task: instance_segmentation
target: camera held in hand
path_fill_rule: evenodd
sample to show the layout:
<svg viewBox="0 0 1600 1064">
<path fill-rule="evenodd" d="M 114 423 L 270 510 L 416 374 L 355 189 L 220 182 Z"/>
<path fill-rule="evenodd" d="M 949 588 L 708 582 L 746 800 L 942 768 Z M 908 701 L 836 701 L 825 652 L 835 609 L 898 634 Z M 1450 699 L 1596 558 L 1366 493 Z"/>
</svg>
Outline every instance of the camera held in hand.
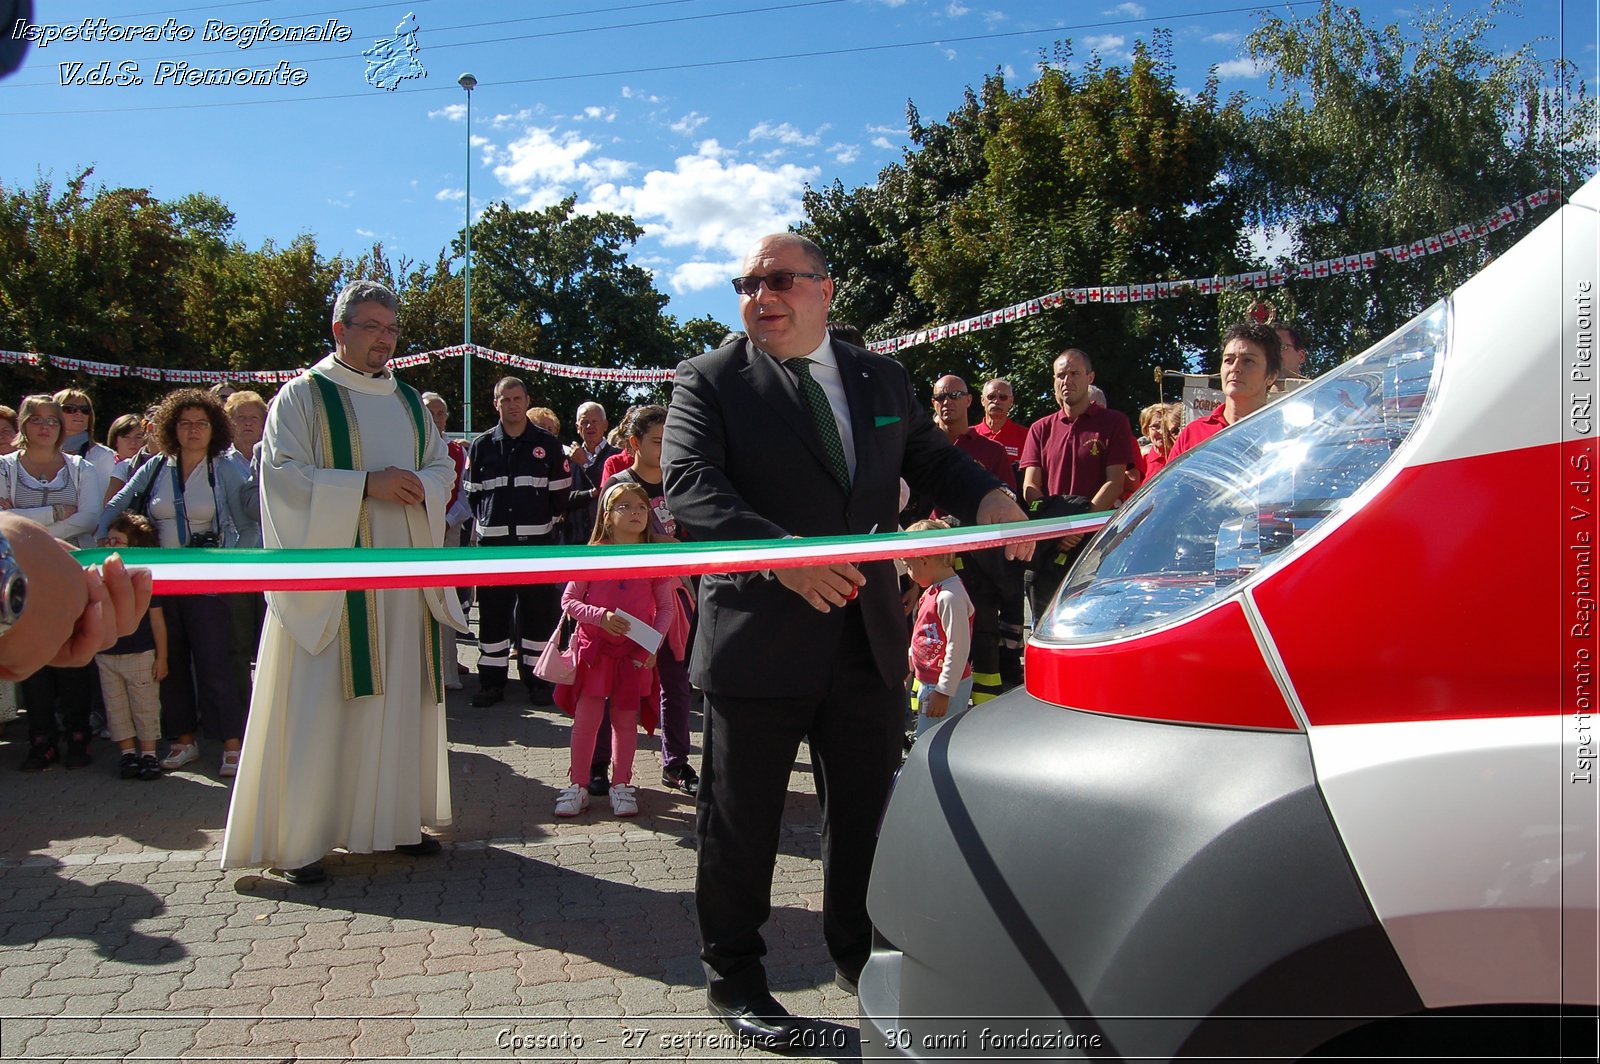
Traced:
<svg viewBox="0 0 1600 1064">
<path fill-rule="evenodd" d="M 219 534 L 212 529 L 201 532 L 192 533 L 189 538 L 188 546 L 192 548 L 218 548 L 222 546 Z"/>
</svg>

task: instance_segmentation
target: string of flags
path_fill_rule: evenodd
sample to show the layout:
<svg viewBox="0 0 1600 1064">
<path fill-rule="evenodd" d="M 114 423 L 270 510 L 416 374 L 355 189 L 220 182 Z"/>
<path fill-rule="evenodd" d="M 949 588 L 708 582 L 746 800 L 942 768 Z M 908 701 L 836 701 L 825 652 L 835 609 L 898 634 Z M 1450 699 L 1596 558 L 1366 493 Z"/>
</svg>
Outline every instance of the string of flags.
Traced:
<svg viewBox="0 0 1600 1064">
<path fill-rule="evenodd" d="M 910 347 L 988 329 L 1070 304 L 1126 304 L 1178 297 L 1190 290 L 1204 296 L 1233 290 L 1279 287 L 1293 280 L 1318 280 L 1370 271 L 1382 260 L 1401 263 L 1450 250 L 1490 234 L 1525 217 L 1526 213 L 1561 198 L 1558 191 L 1545 189 L 1523 197 L 1482 218 L 1403 245 L 1296 263 L 1286 267 L 1199 278 L 1063 289 L 964 319 L 869 343 L 869 350 L 890 355 Z"/>
<path fill-rule="evenodd" d="M 1285 267 L 1198 278 L 1073 288 L 1058 290 L 968 318 L 869 343 L 869 350 L 890 355 L 910 347 L 996 327 L 1067 305 L 1135 303 L 1176 297 L 1191 291 L 1201 295 L 1283 286 L 1291 281 L 1319 280 L 1371 271 L 1382 261 L 1401 263 L 1448 251 L 1486 236 L 1561 198 L 1560 191 L 1545 189 L 1523 197 L 1482 218 L 1402 245 L 1295 263 Z M 0 350 L 0 364 L 55 368 L 100 377 L 132 377 L 150 381 L 201 385 L 230 381 L 283 384 L 300 374 L 304 368 L 228 371 L 131 366 L 28 352 Z M 673 368 L 613 368 L 564 365 L 502 352 L 475 344 L 464 344 L 396 357 L 388 365 L 397 371 L 448 358 L 473 357 L 543 375 L 615 384 L 654 384 L 673 380 Z"/>
<path fill-rule="evenodd" d="M 258 370 L 208 370 L 162 367 L 131 366 L 29 352 L 0 350 L 0 364 L 57 369 L 101 377 L 131 377 L 155 382 L 208 385 L 224 381 L 283 384 L 302 373 L 305 368 Z M 396 357 L 390 360 L 389 367 L 397 371 L 428 364 L 433 361 L 472 355 L 494 363 L 545 375 L 612 383 L 647 384 L 672 380 L 675 370 L 568 366 L 497 351 L 475 344 L 463 344 L 446 348 Z"/>
</svg>

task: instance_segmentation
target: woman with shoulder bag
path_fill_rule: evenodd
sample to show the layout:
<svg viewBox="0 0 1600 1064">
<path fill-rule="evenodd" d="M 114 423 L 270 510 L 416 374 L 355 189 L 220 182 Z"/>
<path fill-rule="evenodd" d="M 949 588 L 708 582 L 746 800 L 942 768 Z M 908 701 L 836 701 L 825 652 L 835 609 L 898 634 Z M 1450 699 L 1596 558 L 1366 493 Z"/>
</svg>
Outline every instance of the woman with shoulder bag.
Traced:
<svg viewBox="0 0 1600 1064">
<path fill-rule="evenodd" d="M 22 429 L 19 450 L 0 457 L 0 507 L 42 525 L 52 536 L 83 546 L 91 528 L 101 489 L 93 468 L 75 456 L 62 452 L 63 414 L 52 395 L 34 395 L 24 399 L 19 414 Z M 48 768 L 59 758 L 57 713 L 67 736 L 66 764 L 70 768 L 89 764 L 90 716 L 93 677 L 88 668 L 45 667 L 18 684 L 28 717 L 30 744 L 21 769 L 33 772 Z"/>
<path fill-rule="evenodd" d="M 162 547 L 237 547 L 249 483 L 237 463 L 221 457 L 231 443 L 231 427 L 220 402 L 206 391 L 188 388 L 168 395 L 157 410 L 154 428 L 161 452 L 139 468 L 103 509 L 96 538 L 104 541 L 111 521 L 128 508 L 144 513 L 154 522 Z M 162 684 L 163 731 L 174 740 L 161 766 L 169 772 L 199 759 L 196 731 L 204 705 L 206 730 L 222 740 L 221 777 L 236 775 L 247 709 L 237 685 L 231 649 L 231 610 L 225 595 L 175 595 L 166 601 L 169 672 Z"/>
</svg>

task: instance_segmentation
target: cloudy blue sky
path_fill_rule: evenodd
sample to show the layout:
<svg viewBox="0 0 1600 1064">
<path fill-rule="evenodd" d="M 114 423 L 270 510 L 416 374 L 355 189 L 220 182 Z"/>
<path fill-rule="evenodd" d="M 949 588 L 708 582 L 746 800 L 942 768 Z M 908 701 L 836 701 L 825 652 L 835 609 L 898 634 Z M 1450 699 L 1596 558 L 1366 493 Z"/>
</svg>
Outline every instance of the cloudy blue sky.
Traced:
<svg viewBox="0 0 1600 1064">
<path fill-rule="evenodd" d="M 200 190 L 221 197 L 237 214 L 236 237 L 253 246 L 312 232 L 324 254 L 357 255 L 379 240 L 392 256 L 431 262 L 464 223 L 469 175 L 473 213 L 496 201 L 537 208 L 574 194 L 582 207 L 631 213 L 648 231 L 633 258 L 654 271 L 675 315 L 733 318 L 734 298 L 726 283 L 752 238 L 797 221 L 806 186 L 867 183 L 906 147 L 906 100 L 930 118 L 942 117 L 993 70 L 1024 84 L 1057 38 L 1072 38 L 1076 57 L 1124 63 L 1135 40 L 1162 26 L 1172 32 L 1180 86 L 1197 91 L 1214 66 L 1226 92 L 1266 93 L 1266 81 L 1240 51 L 1262 7 L 1196 0 L 1033 2 L 1026 0 L 804 0 L 768 5 L 739 0 L 556 0 L 417 0 L 337 6 L 338 0 L 249 0 L 203 4 L 141 0 L 89 3 L 35 0 L 35 46 L 20 71 L 0 83 L 0 184 L 30 185 L 42 176 L 58 184 L 87 165 L 105 185 L 146 187 L 163 200 Z M 1553 0 L 1532 0 L 1504 19 L 1498 35 L 1507 48 L 1538 39 L 1542 55 L 1568 54 L 1594 79 L 1594 27 Z M 372 62 L 388 53 L 426 72 L 383 88 Z M 333 41 L 250 41 L 250 33 L 331 28 Z M 184 82 L 230 76 L 239 69 L 264 72 L 271 84 L 236 86 Z M 1403 18 L 1407 9 L 1393 4 L 1359 4 L 1373 22 Z M 470 129 L 458 74 L 475 74 Z M 127 41 L 133 27 L 152 27 L 164 40 Z M 62 39 L 96 18 L 89 41 Z M 415 31 L 410 52 L 393 43 L 402 28 Z"/>
</svg>

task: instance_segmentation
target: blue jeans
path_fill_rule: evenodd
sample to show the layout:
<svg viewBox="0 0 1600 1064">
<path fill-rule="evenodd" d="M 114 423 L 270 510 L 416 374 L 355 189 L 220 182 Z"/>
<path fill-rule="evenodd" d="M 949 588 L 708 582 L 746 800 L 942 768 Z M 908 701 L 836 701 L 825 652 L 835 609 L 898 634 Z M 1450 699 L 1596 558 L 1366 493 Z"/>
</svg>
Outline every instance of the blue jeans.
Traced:
<svg viewBox="0 0 1600 1064">
<path fill-rule="evenodd" d="M 921 737 L 924 733 L 940 723 L 958 716 L 969 708 L 971 694 L 973 686 L 973 678 L 969 675 L 960 682 L 955 693 L 951 696 L 946 714 L 936 718 L 927 716 L 927 709 L 934 690 L 933 685 L 924 683 L 919 680 L 917 686 L 917 712 L 916 736 Z"/>
</svg>

